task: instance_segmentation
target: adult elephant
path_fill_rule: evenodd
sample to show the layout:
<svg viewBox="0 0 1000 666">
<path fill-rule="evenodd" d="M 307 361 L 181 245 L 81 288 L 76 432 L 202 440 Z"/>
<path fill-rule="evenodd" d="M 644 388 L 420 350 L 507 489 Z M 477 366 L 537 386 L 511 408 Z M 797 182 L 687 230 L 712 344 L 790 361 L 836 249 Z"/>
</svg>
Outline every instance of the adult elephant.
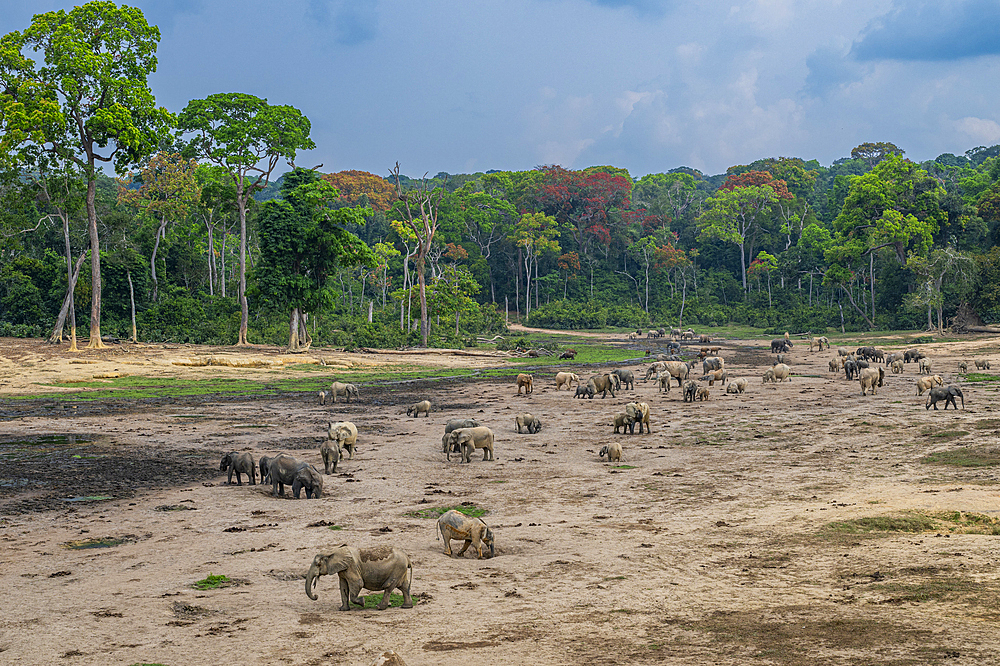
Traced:
<svg viewBox="0 0 1000 666">
<path fill-rule="evenodd" d="M 305 489 L 307 499 L 311 497 L 320 498 L 322 494 L 323 484 L 323 477 L 315 467 L 286 454 L 280 454 L 269 461 L 268 471 L 271 479 L 273 496 L 284 496 L 284 485 L 291 485 L 294 498 L 299 500 L 301 491 Z"/>
<path fill-rule="evenodd" d="M 410 592 L 412 577 L 412 566 L 406 553 L 390 545 L 364 549 L 353 548 L 345 544 L 335 548 L 330 553 L 317 553 L 308 571 L 305 582 L 305 590 L 310 599 L 318 600 L 315 589 L 319 576 L 338 574 L 342 601 L 341 611 L 350 610 L 350 603 L 363 607 L 365 602 L 357 597 L 362 589 L 384 592 L 377 609 L 382 610 L 388 608 L 391 591 L 398 588 L 403 594 L 403 608 L 412 608 L 413 604 Z"/>
</svg>

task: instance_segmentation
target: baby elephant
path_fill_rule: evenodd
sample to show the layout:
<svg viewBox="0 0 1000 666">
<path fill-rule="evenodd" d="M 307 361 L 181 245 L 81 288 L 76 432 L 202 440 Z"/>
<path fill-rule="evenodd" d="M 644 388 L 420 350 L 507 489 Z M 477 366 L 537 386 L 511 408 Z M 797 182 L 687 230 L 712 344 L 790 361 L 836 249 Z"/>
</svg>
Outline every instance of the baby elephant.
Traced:
<svg viewBox="0 0 1000 666">
<path fill-rule="evenodd" d="M 574 398 L 592 398 L 593 394 L 589 385 L 578 385 L 574 394 Z"/>
<path fill-rule="evenodd" d="M 689 380 L 683 385 L 683 402 L 694 402 L 696 398 L 699 387 L 697 383 Z"/>
<path fill-rule="evenodd" d="M 990 362 L 985 359 L 975 359 L 974 362 L 976 368 L 981 370 L 984 369 L 990 369 Z"/>
<path fill-rule="evenodd" d="M 616 442 L 614 442 L 601 448 L 599 455 L 600 458 L 607 456 L 609 462 L 620 462 L 622 458 L 622 448 L 620 444 Z"/>
<path fill-rule="evenodd" d="M 453 557 L 462 556 L 471 544 L 477 553 L 479 558 L 483 559 L 483 543 L 489 548 L 489 558 L 495 557 L 495 542 L 493 532 L 481 518 L 473 518 L 454 510 L 449 510 L 439 518 L 437 524 L 440 535 L 445 544 L 445 554 Z M 465 540 L 464 546 L 457 554 L 453 554 L 450 543 L 453 540 Z"/>
<path fill-rule="evenodd" d="M 967 362 L 963 360 L 964 361 L 960 361 L 959 366 L 959 371 L 964 374 L 968 372 L 968 366 Z"/>
<path fill-rule="evenodd" d="M 420 413 L 425 413 L 426 418 L 429 418 L 429 413 L 431 410 L 431 404 L 429 400 L 423 400 L 409 406 L 407 410 L 407 416 L 418 417 Z"/>
<path fill-rule="evenodd" d="M 697 399 L 701 401 L 707 401 L 710 396 L 710 392 L 708 388 L 704 387 L 700 387 L 697 391 Z"/>
<path fill-rule="evenodd" d="M 231 484 L 234 472 L 237 478 L 237 482 L 241 487 L 242 483 L 240 474 L 244 473 L 248 476 L 250 484 L 256 485 L 256 468 L 255 463 L 251 455 L 245 452 L 240 453 L 232 452 L 224 455 L 221 460 L 220 471 L 228 469 L 228 475 L 227 484 Z"/>
<path fill-rule="evenodd" d="M 613 417 L 614 433 L 617 434 L 624 434 L 625 430 L 628 426 L 627 421 L 627 413 L 621 412 L 617 414 Z"/>
<path fill-rule="evenodd" d="M 541 429 L 542 425 L 539 419 L 538 419 L 529 413 L 523 413 L 516 416 L 515 422 L 519 435 L 522 431 L 523 426 L 529 434 L 537 434 Z"/>
<path fill-rule="evenodd" d="M 727 393 L 736 394 L 740 394 L 744 393 L 749 383 L 745 378 L 740 378 L 731 381 L 727 387 Z"/>
</svg>

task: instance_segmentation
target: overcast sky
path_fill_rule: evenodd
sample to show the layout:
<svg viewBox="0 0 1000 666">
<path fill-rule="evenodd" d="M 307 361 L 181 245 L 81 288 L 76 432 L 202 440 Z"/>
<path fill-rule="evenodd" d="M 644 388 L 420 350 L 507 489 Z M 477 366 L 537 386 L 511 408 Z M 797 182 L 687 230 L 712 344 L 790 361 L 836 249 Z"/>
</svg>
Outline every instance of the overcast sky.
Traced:
<svg viewBox="0 0 1000 666">
<path fill-rule="evenodd" d="M 358 168 L 384 176 L 397 160 L 406 175 L 528 169 L 553 162 L 571 168 L 610 164 L 627 168 L 634 177 L 685 165 L 713 174 L 763 157 L 796 156 L 829 164 L 865 141 L 892 141 L 917 161 L 1000 142 L 1000 2 L 996 0 L 760 0 L 745 2 L 681 0 L 416 0 L 149 0 L 136 3 L 161 31 L 158 71 L 150 80 L 158 102 L 176 113 L 190 100 L 218 92 L 245 92 L 299 108 L 310 120 L 317 148 L 296 161 L 303 166 L 324 163 L 324 172 Z M 3 0 L 0 34 L 27 27 L 34 13 L 81 4 L 54 0 Z"/>
</svg>

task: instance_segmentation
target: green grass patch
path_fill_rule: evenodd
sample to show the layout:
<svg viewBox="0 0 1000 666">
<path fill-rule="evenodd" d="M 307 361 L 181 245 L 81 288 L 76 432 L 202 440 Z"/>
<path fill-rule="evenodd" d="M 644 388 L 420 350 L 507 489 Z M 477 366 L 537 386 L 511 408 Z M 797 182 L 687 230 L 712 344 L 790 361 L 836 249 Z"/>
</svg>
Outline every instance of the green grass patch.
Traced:
<svg viewBox="0 0 1000 666">
<path fill-rule="evenodd" d="M 969 382 L 987 382 L 1000 381 L 1000 376 L 991 374 L 976 372 L 971 372 L 964 375 L 964 381 Z"/>
<path fill-rule="evenodd" d="M 973 468 L 980 467 L 990 467 L 1000 465 L 1000 451 L 995 447 L 965 447 L 957 449 L 932 453 L 921 458 L 921 462 L 928 464 L 934 464 Z"/>
<path fill-rule="evenodd" d="M 333 379 L 354 383 L 388 383 L 402 380 L 433 379 L 471 376 L 475 371 L 467 368 L 437 369 L 417 369 L 413 365 L 388 366 L 382 370 L 362 372 L 334 371 L 326 366 L 310 366 L 310 368 L 321 368 L 322 372 L 311 372 L 309 376 L 290 376 L 283 370 L 268 371 L 266 378 L 226 378 L 188 379 L 134 375 L 107 380 L 98 380 L 83 382 L 59 382 L 39 383 L 40 386 L 77 389 L 71 392 L 55 394 L 23 394 L 9 397 L 13 400 L 36 399 L 43 396 L 46 400 L 81 402 L 114 399 L 135 399 L 174 398 L 203 395 L 248 396 L 264 396 L 295 392 L 315 392 L 328 389 Z"/>
<path fill-rule="evenodd" d="M 953 533 L 1000 535 L 1000 518 L 974 512 L 948 511 L 929 514 L 938 520 L 952 524 L 948 530 Z"/>
<path fill-rule="evenodd" d="M 422 509 L 404 514 L 408 517 L 421 518 L 431 518 L 436 519 L 445 513 L 450 510 L 455 510 L 468 516 L 473 517 L 480 517 L 487 514 L 487 510 L 468 503 L 467 505 L 432 507 Z"/>
<path fill-rule="evenodd" d="M 845 534 L 898 533 L 916 533 L 933 531 L 939 528 L 938 522 L 925 515 L 917 513 L 892 516 L 876 516 L 830 522 L 825 525 L 823 530 L 827 532 Z"/>
<path fill-rule="evenodd" d="M 343 526 L 337 525 L 330 525 L 329 524 L 328 529 L 336 531 L 344 530 Z"/>
<path fill-rule="evenodd" d="M 974 426 L 975 429 L 983 430 L 990 429 L 1000 429 L 1000 419 L 981 419 L 976 422 Z"/>
<path fill-rule="evenodd" d="M 373 594 L 369 594 L 362 597 L 365 609 L 375 609 L 381 601 L 383 593 L 375 593 Z M 401 607 L 404 599 L 402 595 L 397 593 L 392 593 L 390 596 L 389 607 Z M 418 599 L 414 598 L 413 601 L 414 605 L 417 605 Z"/>
<path fill-rule="evenodd" d="M 550 356 L 515 358 L 510 359 L 513 363 L 537 365 L 578 365 L 625 362 L 642 358 L 644 352 L 612 345 L 592 344 L 574 344 L 570 346 L 578 353 L 573 360 L 560 359 L 559 355 L 564 349 L 559 350 Z"/>
<path fill-rule="evenodd" d="M 968 435 L 970 431 L 945 429 L 943 430 L 936 430 L 928 426 L 921 431 L 921 436 L 931 440 L 935 443 L 943 443 L 952 441 Z"/>
<path fill-rule="evenodd" d="M 224 575 L 217 575 L 209 574 L 206 578 L 198 581 L 192 584 L 192 587 L 201 590 L 217 589 L 231 586 L 233 583 L 230 578 Z"/>
<path fill-rule="evenodd" d="M 618 465 L 613 467 L 613 469 L 623 469 L 627 470 L 632 469 L 636 469 L 636 466 L 626 465 Z"/>
</svg>

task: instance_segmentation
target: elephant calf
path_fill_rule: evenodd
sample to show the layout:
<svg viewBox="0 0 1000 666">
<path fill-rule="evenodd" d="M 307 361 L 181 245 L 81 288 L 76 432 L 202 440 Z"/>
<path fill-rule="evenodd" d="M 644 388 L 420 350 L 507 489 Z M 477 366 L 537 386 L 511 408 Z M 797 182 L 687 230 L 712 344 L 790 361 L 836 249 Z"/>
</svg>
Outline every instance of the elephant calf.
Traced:
<svg viewBox="0 0 1000 666">
<path fill-rule="evenodd" d="M 698 383 L 688 380 L 683 387 L 683 402 L 694 402 L 699 388 Z"/>
<path fill-rule="evenodd" d="M 558 372 L 555 377 L 557 391 L 561 389 L 565 385 L 568 389 L 572 389 L 574 380 L 579 386 L 579 378 L 575 373 L 565 372 Z"/>
<path fill-rule="evenodd" d="M 621 462 L 623 451 L 621 445 L 616 441 L 601 448 L 598 456 L 603 459 L 606 455 L 609 462 Z"/>
<path fill-rule="evenodd" d="M 438 519 L 437 525 L 440 536 L 445 544 L 445 554 L 454 557 L 450 542 L 454 540 L 465 540 L 464 546 L 456 555 L 461 557 L 471 545 L 476 551 L 481 560 L 483 556 L 483 543 L 489 548 L 489 558 L 495 557 L 495 545 L 493 532 L 481 518 L 475 518 L 467 516 L 456 510 L 449 510 Z"/>
<path fill-rule="evenodd" d="M 529 434 L 536 434 L 540 431 L 542 426 L 541 421 L 529 413 L 523 413 L 515 416 L 515 423 L 518 434 L 522 433 L 522 427 L 526 429 Z"/>
<path fill-rule="evenodd" d="M 431 402 L 428 400 L 424 400 L 413 404 L 408 407 L 406 412 L 407 416 L 413 416 L 414 418 L 418 417 L 420 413 L 425 413 L 426 418 L 429 418 L 429 414 L 431 410 Z"/>
<path fill-rule="evenodd" d="M 228 470 L 227 484 L 231 484 L 234 472 L 237 478 L 237 484 L 242 486 L 241 473 L 247 474 L 250 485 L 256 485 L 256 468 L 255 463 L 252 457 L 249 453 L 243 452 L 240 453 L 232 452 L 224 455 L 221 460 L 220 467 L 220 471 Z"/>
<path fill-rule="evenodd" d="M 983 359 L 975 359 L 974 362 L 976 368 L 981 370 L 984 369 L 990 369 L 990 364 L 989 360 Z"/>
<path fill-rule="evenodd" d="M 619 412 L 621 413 L 616 414 L 613 419 L 614 433 L 618 435 L 621 430 L 622 435 L 627 427 L 627 415 L 623 412 Z"/>
<path fill-rule="evenodd" d="M 519 373 L 516 380 L 517 386 L 517 392 L 520 396 L 522 388 L 525 390 L 525 394 L 531 394 L 533 391 L 533 376 L 529 374 Z"/>
<path fill-rule="evenodd" d="M 587 385 L 578 385 L 574 394 L 574 398 L 593 398 L 593 393 L 589 384 Z"/>
<path fill-rule="evenodd" d="M 330 552 L 316 555 L 307 573 L 305 583 L 306 593 L 312 601 L 319 599 L 314 590 L 320 575 L 338 574 L 339 578 L 342 603 L 340 610 L 349 611 L 351 603 L 363 607 L 365 602 L 357 596 L 362 589 L 384 592 L 377 609 L 384 610 L 389 606 L 390 595 L 393 589 L 399 589 L 403 596 L 402 608 L 412 608 L 413 604 L 410 592 L 412 577 L 412 565 L 406 553 L 394 547 L 385 546 L 363 549 L 358 549 L 345 544 L 334 549 Z"/>
</svg>

